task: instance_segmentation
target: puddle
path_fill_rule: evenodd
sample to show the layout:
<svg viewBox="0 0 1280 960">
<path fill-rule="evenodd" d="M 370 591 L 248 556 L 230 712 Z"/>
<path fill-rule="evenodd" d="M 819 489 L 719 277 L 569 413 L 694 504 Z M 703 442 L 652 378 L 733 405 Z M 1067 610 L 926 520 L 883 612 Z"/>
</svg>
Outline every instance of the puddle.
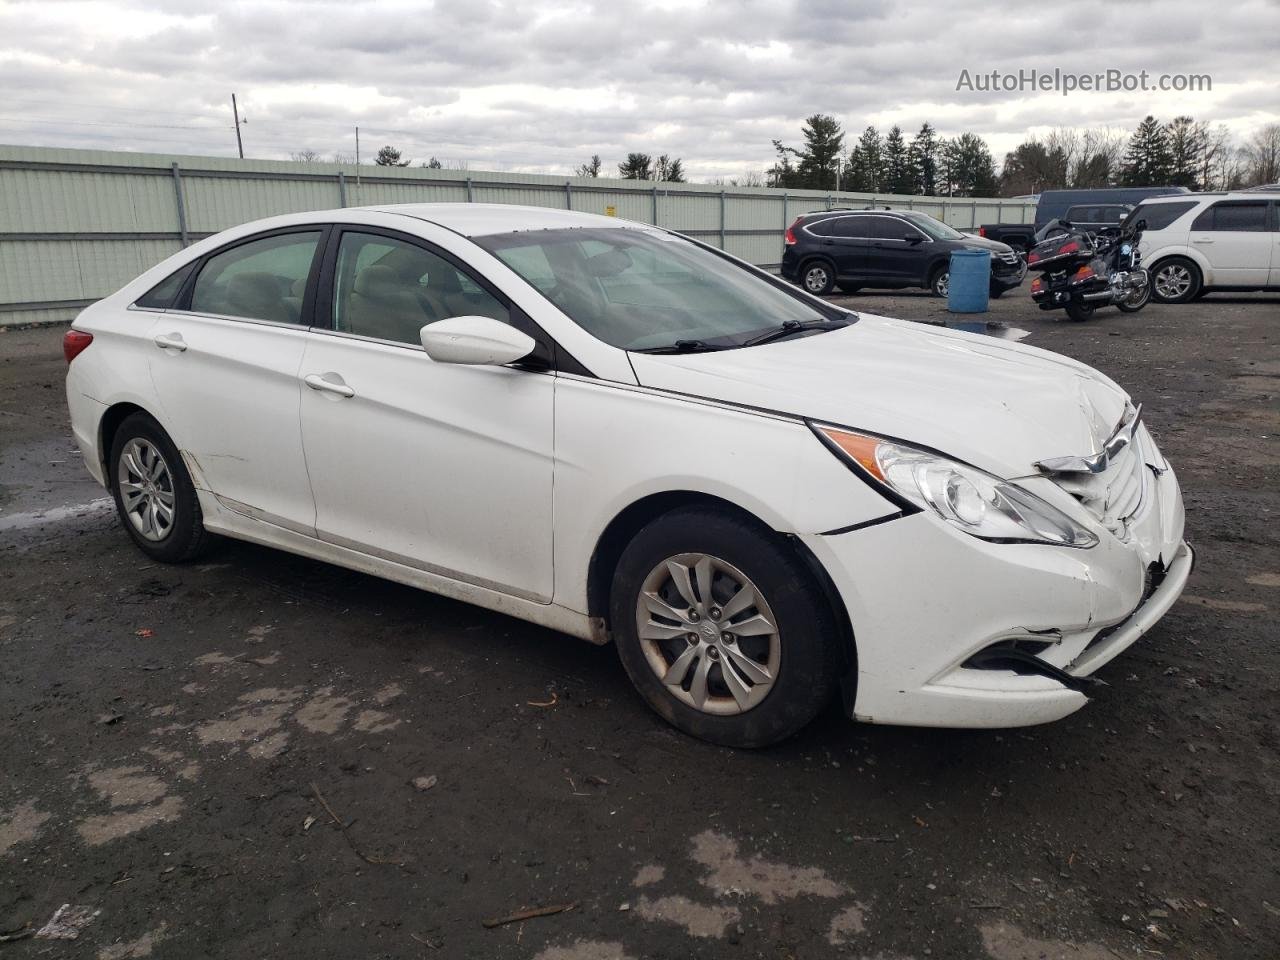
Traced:
<svg viewBox="0 0 1280 960">
<path fill-rule="evenodd" d="M 1012 327 L 1007 324 L 997 321 L 949 319 L 933 324 L 949 329 L 989 336 L 996 339 L 1019 341 L 1030 335 L 1030 331 L 1022 328 Z"/>
<path fill-rule="evenodd" d="M 113 498 L 100 498 L 84 504 L 52 508 L 43 510 L 16 513 L 7 515 L 0 515 L 0 531 L 31 529 L 68 520 L 92 516 L 115 508 Z"/>
</svg>

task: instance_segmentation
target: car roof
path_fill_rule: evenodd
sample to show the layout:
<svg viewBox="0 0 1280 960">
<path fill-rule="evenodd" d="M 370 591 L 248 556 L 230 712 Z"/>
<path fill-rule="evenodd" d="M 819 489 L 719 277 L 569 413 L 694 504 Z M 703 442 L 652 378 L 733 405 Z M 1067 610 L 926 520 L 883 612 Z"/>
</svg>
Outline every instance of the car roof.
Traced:
<svg viewBox="0 0 1280 960">
<path fill-rule="evenodd" d="M 1165 195 L 1146 198 L 1142 201 L 1142 205 L 1173 202 L 1181 202 L 1225 198 L 1259 200 L 1259 193 L 1264 191 L 1235 190 L 1231 191 L 1213 191 L 1189 193 L 1178 195 Z M 1261 199 L 1266 199 L 1264 195 Z"/>
<path fill-rule="evenodd" d="M 637 225 L 629 221 L 607 216 L 547 207 L 478 203 L 451 202 L 447 203 L 416 203 L 373 205 L 361 209 L 396 215 L 402 215 L 430 222 L 468 237 L 472 237 L 520 231 L 574 228 L 619 228 Z"/>
</svg>

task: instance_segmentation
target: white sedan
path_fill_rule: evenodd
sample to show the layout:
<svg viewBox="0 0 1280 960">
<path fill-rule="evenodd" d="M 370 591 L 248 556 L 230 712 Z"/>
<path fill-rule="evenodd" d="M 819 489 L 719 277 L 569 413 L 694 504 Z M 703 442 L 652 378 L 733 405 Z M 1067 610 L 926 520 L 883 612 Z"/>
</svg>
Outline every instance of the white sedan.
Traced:
<svg viewBox="0 0 1280 960">
<path fill-rule="evenodd" d="M 555 209 L 438 203 L 285 215 L 237 227 L 194 244 L 82 313 L 65 339 L 71 424 L 91 473 L 113 493 L 125 531 L 153 559 L 178 562 L 196 556 L 213 533 L 269 545 L 454 597 L 599 643 L 613 642 L 636 688 L 661 716 L 690 734 L 724 744 L 759 747 L 802 728 L 838 688 L 855 719 L 899 724 L 994 728 L 1053 721 L 1085 704 L 1092 674 L 1152 626 L 1181 593 L 1192 566 L 1177 481 L 1123 389 L 1088 366 L 1032 347 L 841 310 L 699 242 L 648 225 Z"/>
</svg>

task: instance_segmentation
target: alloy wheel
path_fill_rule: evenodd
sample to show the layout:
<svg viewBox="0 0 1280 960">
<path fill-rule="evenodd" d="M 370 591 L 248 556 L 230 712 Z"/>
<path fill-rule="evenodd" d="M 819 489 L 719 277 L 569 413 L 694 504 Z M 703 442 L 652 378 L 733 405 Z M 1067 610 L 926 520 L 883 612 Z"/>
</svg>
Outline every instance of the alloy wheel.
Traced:
<svg viewBox="0 0 1280 960">
<path fill-rule="evenodd" d="M 165 539 L 173 528 L 176 501 L 173 477 L 169 466 L 158 448 L 146 439 L 136 436 L 126 444 L 121 452 L 116 473 L 124 513 L 138 533 L 147 540 L 157 542 Z"/>
<path fill-rule="evenodd" d="M 1192 285 L 1192 277 L 1190 272 L 1184 265 L 1174 263 L 1166 265 L 1157 272 L 1155 279 L 1155 289 L 1162 299 L 1175 300 L 1186 295 Z"/>
<path fill-rule="evenodd" d="M 781 652 L 777 621 L 765 597 L 743 572 L 720 558 L 700 553 L 686 553 L 673 556 L 655 566 L 643 581 L 636 605 L 637 633 L 646 661 L 670 694 L 695 709 L 712 715 L 732 715 L 746 712 L 765 700 L 778 675 Z"/>
<path fill-rule="evenodd" d="M 949 271 L 943 271 L 935 281 L 934 288 L 938 296 L 946 298 L 949 294 Z"/>
<path fill-rule="evenodd" d="M 828 284 L 828 275 L 826 269 L 821 266 L 813 266 L 805 273 L 805 285 L 807 290 L 812 293 L 820 293 L 825 290 Z"/>
</svg>

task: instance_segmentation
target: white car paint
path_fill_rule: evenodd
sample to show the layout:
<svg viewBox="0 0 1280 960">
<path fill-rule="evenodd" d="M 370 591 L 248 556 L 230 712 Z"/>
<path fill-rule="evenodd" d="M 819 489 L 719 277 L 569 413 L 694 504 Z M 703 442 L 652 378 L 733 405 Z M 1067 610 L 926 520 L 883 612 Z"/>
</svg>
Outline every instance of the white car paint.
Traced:
<svg viewBox="0 0 1280 960">
<path fill-rule="evenodd" d="M 663 233 L 649 226 L 569 211 L 462 204 L 315 211 L 247 224 L 197 243 L 83 312 L 74 325 L 95 340 L 69 367 L 67 391 L 74 434 L 96 479 L 106 481 L 100 428 L 107 410 L 126 402 L 152 413 L 183 453 L 209 530 L 317 558 L 465 600 L 600 643 L 608 636 L 590 590 L 591 561 L 607 527 L 622 511 L 655 495 L 689 491 L 726 500 L 804 545 L 822 569 L 849 615 L 858 663 L 852 714 L 876 722 L 954 726 L 1010 726 L 1054 720 L 1082 706 L 1084 695 L 1048 677 L 962 667 L 969 655 L 1007 637 L 1051 637 L 1043 659 L 1075 676 L 1087 676 L 1136 640 L 1178 598 L 1191 566 L 1177 481 L 1143 427 L 1139 429 L 1143 501 L 1122 535 L 1113 534 L 1086 506 L 1034 467 L 1037 459 L 1095 453 L 1124 413 L 1129 399 L 1118 385 L 1080 363 L 1031 347 L 870 316 L 843 330 L 730 351 L 671 357 L 630 353 L 595 338 L 471 238 L 491 233 L 582 226 Z M 428 240 L 469 264 L 586 366 L 592 375 L 433 361 L 419 348 L 306 328 L 136 307 L 135 300 L 178 267 L 235 239 L 286 226 L 327 222 L 391 228 Z M 817 440 L 810 420 L 835 424 L 935 449 L 1034 492 L 1099 537 L 1091 549 L 981 541 L 922 511 L 909 515 Z M 1145 571 L 1156 562 L 1168 570 L 1158 591 L 1145 597 Z"/>
</svg>

